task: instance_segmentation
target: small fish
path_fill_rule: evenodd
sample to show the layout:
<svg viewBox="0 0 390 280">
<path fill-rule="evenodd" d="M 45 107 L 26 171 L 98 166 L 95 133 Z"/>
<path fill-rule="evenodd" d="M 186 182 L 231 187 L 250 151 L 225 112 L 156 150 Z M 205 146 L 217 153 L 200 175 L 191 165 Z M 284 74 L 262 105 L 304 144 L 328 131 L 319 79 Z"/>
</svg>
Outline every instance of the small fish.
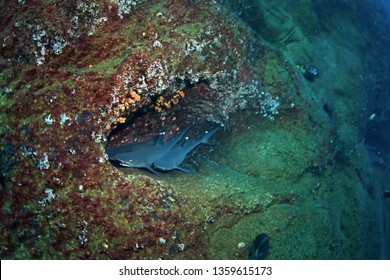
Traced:
<svg viewBox="0 0 390 280">
<path fill-rule="evenodd" d="M 250 257 L 251 259 L 262 260 L 266 259 L 268 256 L 270 247 L 269 243 L 269 239 L 270 239 L 268 235 L 264 233 L 263 233 L 257 236 L 256 237 L 253 244 L 253 248 L 251 252 L 250 253 Z"/>
</svg>

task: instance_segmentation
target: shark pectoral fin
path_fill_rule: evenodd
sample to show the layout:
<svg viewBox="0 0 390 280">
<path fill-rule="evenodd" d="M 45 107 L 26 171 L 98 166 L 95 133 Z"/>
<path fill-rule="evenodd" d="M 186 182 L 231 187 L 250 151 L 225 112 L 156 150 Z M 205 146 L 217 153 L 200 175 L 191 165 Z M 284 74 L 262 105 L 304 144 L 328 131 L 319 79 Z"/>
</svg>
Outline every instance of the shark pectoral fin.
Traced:
<svg viewBox="0 0 390 280">
<path fill-rule="evenodd" d="M 154 174 L 159 176 L 163 176 L 165 174 L 163 174 L 159 172 L 158 172 L 151 167 L 149 166 L 145 166 L 145 168 Z"/>
</svg>

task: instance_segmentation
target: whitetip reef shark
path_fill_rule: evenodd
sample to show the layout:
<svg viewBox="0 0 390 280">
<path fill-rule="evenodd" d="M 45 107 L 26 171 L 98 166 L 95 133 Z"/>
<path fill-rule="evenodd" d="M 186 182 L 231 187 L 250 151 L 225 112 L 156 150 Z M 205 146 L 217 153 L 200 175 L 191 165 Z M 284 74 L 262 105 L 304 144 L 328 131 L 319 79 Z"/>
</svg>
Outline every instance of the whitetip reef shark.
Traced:
<svg viewBox="0 0 390 280">
<path fill-rule="evenodd" d="M 183 137 L 191 127 L 191 125 L 183 130 L 181 134 L 176 133 L 169 139 L 164 142 L 163 140 L 164 134 L 160 134 L 145 142 L 138 142 L 122 145 L 117 147 L 107 148 L 106 152 L 110 160 L 117 162 L 121 167 L 144 168 L 155 174 L 159 174 L 155 169 L 165 171 L 169 171 L 176 169 L 186 172 L 189 171 L 178 166 L 184 161 L 184 160 L 188 153 L 201 143 L 208 143 L 209 139 L 221 128 L 219 127 L 215 128 L 209 132 L 206 131 L 202 136 L 191 139 Z"/>
<path fill-rule="evenodd" d="M 184 138 L 170 150 L 162 156 L 153 162 L 153 167 L 164 171 L 168 171 L 176 169 L 186 172 L 190 172 L 184 168 L 178 167 L 184 160 L 187 154 L 200 144 L 205 144 L 209 143 L 209 139 L 221 128 L 217 127 L 210 131 L 210 132 L 206 131 L 204 135 L 195 139 Z"/>
</svg>

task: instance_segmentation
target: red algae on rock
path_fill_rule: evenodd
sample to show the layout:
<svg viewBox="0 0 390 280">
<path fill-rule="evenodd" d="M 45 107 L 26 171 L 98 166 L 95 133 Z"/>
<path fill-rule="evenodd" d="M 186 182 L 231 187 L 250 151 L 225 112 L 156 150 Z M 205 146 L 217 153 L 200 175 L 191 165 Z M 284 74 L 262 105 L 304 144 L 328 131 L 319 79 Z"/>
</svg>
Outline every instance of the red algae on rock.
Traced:
<svg viewBox="0 0 390 280">
<path fill-rule="evenodd" d="M 172 258 L 175 254 L 193 246 L 199 237 L 202 221 L 193 210 L 197 207 L 165 183 L 141 176 L 125 177 L 107 161 L 104 149 L 109 135 L 119 125 L 129 125 L 117 143 L 145 138 L 164 129 L 172 132 L 197 119 L 199 125 L 208 122 L 228 123 L 228 115 L 245 93 L 242 88 L 255 92 L 261 87 L 251 70 L 250 57 L 265 51 L 259 44 L 248 47 L 240 42 L 249 40 L 250 32 L 223 18 L 208 1 L 193 4 L 188 1 L 140 1 L 133 7 L 117 1 L 32 1 L 10 4 L 11 13 L 2 20 L 4 42 L 1 51 L 2 81 L 1 87 L 8 90 L 2 118 L 2 147 L 13 147 L 3 157 L 8 156 L 12 164 L 2 171 L 6 192 L 2 193 L 2 239 L 1 254 L 3 258 L 86 258 L 91 259 L 112 258 Z M 202 93 L 205 97 L 200 102 L 219 105 L 223 110 L 217 118 L 206 106 L 191 105 Z M 187 116 L 183 106 L 194 107 Z M 115 133 L 109 137 L 115 142 Z"/>
<path fill-rule="evenodd" d="M 268 213 L 277 209 L 274 214 L 297 230 L 297 219 L 285 210 L 299 203 L 306 203 L 299 181 L 315 187 L 316 198 L 322 190 L 310 175 L 321 177 L 333 162 L 334 145 L 328 143 L 332 132 L 326 114 L 319 110 L 298 74 L 286 59 L 232 14 L 214 1 L 160 0 L 141 1 L 90 0 L 42 1 L 14 1 L 7 6 L 8 12 L 1 8 L 0 87 L 1 202 L 0 255 L 4 259 L 156 259 L 244 258 L 243 253 L 235 254 L 231 249 L 218 253 L 218 246 L 223 243 L 236 249 L 245 231 L 260 217 L 268 231 L 277 236 L 283 226 L 271 219 Z M 198 135 L 205 130 L 221 125 L 230 132 L 221 132 L 218 159 L 196 167 L 198 172 L 186 175 L 175 172 L 159 177 L 137 170 L 115 168 L 109 161 L 104 148 L 139 141 L 146 141 L 163 131 L 167 137 L 185 128 L 193 123 L 189 136 Z M 280 245 L 270 257 L 285 257 Z M 287 182 L 287 178 L 294 182 L 297 192 Z M 229 242 L 217 240 L 221 233 Z M 323 212 L 312 212 L 325 220 Z M 305 151 L 295 155 L 297 147 Z M 324 226 L 327 231 L 331 235 L 330 226 Z M 199 162 L 208 157 L 198 156 Z"/>
</svg>

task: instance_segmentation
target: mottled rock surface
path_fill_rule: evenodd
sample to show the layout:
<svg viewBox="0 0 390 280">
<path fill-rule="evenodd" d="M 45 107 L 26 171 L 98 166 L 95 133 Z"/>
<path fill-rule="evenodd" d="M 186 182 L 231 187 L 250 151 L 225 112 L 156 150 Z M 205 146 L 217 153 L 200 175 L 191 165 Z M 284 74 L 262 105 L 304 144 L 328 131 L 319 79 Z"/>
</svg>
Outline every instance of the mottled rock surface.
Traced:
<svg viewBox="0 0 390 280">
<path fill-rule="evenodd" d="M 305 2 L 288 13 L 283 5 L 274 7 L 261 1 L 251 9 L 261 10 L 263 27 L 255 27 L 223 2 L 175 0 L 163 1 L 70 0 L 66 1 L 14 1 L 1 10 L 0 100 L 1 200 L 0 254 L 2 258 L 35 259 L 247 259 L 255 236 L 264 232 L 270 236 L 270 259 L 322 259 L 381 258 L 386 233 L 382 223 L 388 216 L 374 206 L 381 201 L 381 181 L 374 177 L 364 150 L 360 146 L 359 124 L 365 118 L 364 97 L 353 95 L 352 89 L 364 87 L 358 78 L 352 85 L 343 82 L 351 77 L 364 73 L 362 67 L 343 63 L 344 80 L 331 84 L 333 77 L 326 69 L 331 63 L 322 57 L 321 50 L 332 49 L 331 58 L 359 61 L 360 49 L 342 45 L 335 39 L 325 41 L 326 34 L 317 35 L 315 27 L 307 28 L 304 19 L 293 17 L 306 10 L 310 22 L 321 22 L 320 15 L 310 14 L 311 6 Z M 214 137 L 215 144 L 198 148 L 184 164 L 192 173 L 173 171 L 159 177 L 144 170 L 114 167 L 108 160 L 104 148 L 149 139 L 164 130 L 166 138 L 192 124 L 191 136 L 220 125 L 225 128 Z M 317 62 L 321 72 L 319 80 L 309 83 L 297 69 L 295 64 L 308 64 Z M 281 31 L 277 29 L 274 17 L 290 16 Z M 237 246 L 241 241 L 249 245 L 242 248 Z M 345 106 L 353 98 L 353 106 Z M 344 98 L 335 98 L 342 91 Z"/>
</svg>

